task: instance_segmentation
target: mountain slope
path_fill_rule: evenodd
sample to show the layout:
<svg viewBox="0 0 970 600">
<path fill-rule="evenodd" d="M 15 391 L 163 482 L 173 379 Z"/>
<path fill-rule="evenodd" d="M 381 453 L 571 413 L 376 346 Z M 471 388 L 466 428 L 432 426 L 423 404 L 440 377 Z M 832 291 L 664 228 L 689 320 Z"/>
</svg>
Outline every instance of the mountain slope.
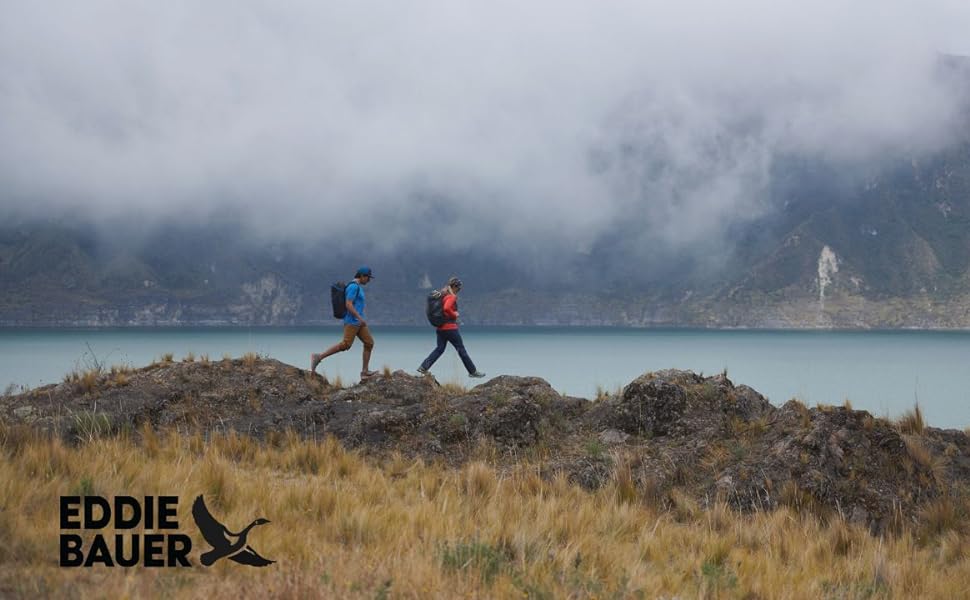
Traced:
<svg viewBox="0 0 970 600">
<path fill-rule="evenodd" d="M 584 254 L 547 256 L 540 261 L 512 260 L 486 247 L 443 252 L 421 239 L 392 251 L 368 246 L 348 250 L 340 240 L 255 241 L 234 221 L 199 224 L 119 222 L 94 226 L 80 219 L 8 222 L 0 230 L 0 323 L 10 325 L 246 324 L 275 325 L 331 322 L 325 308 L 330 282 L 349 278 L 358 262 L 370 262 L 379 275 L 369 292 L 371 318 L 379 323 L 419 324 L 423 322 L 422 297 L 428 284 L 437 285 L 455 271 L 466 279 L 465 313 L 468 323 L 510 324 L 663 325 L 757 327 L 970 327 L 970 144 L 962 144 L 931 158 L 902 160 L 863 176 L 815 163 L 778 163 L 771 202 L 777 207 L 756 221 L 726 225 L 729 248 L 712 259 L 705 247 L 671 252 L 658 247 L 642 262 L 632 259 L 620 239 L 606 239 Z"/>
</svg>

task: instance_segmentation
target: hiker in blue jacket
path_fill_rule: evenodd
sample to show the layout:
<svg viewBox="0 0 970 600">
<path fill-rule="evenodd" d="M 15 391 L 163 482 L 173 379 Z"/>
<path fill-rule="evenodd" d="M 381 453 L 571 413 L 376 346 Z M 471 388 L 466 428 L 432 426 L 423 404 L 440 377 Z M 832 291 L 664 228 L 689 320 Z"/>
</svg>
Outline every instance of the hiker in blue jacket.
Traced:
<svg viewBox="0 0 970 600">
<path fill-rule="evenodd" d="M 378 372 L 369 370 L 369 364 L 374 342 L 364 315 L 366 301 L 363 287 L 367 285 L 374 277 L 371 268 L 366 266 L 361 266 L 357 271 L 352 282 L 348 284 L 345 291 L 346 305 L 346 313 L 343 318 L 344 326 L 342 340 L 321 354 L 311 353 L 311 372 L 315 372 L 318 365 L 322 360 L 336 353 L 349 350 L 355 338 L 359 338 L 363 345 L 361 378 L 373 377 Z"/>
</svg>

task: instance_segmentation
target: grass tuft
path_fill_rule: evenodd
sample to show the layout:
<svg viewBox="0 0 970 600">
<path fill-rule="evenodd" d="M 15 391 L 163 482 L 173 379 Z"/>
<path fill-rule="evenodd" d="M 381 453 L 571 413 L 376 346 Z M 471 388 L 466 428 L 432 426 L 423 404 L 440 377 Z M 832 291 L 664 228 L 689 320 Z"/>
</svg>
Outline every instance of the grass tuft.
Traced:
<svg viewBox="0 0 970 600">
<path fill-rule="evenodd" d="M 256 364 L 259 359 L 258 354 L 252 352 L 248 352 L 242 356 L 242 363 L 245 368 L 250 371 L 254 369 Z"/>
<path fill-rule="evenodd" d="M 639 495 L 630 461 L 624 458 L 619 458 L 614 461 L 615 465 L 612 472 L 612 487 L 615 501 L 619 504 L 633 504 L 639 501 Z"/>
<path fill-rule="evenodd" d="M 482 462 L 476 461 L 467 465 L 463 470 L 463 490 L 467 495 L 482 498 L 489 496 L 496 490 L 498 482 L 494 469 Z"/>
<path fill-rule="evenodd" d="M 586 441 L 584 448 L 587 456 L 593 459 L 598 459 L 604 456 L 606 452 L 606 448 L 601 441 L 597 437 L 593 436 Z"/>
<path fill-rule="evenodd" d="M 446 570 L 459 571 L 474 571 L 488 587 L 507 563 L 507 558 L 502 551 L 495 546 L 477 541 L 464 542 L 460 541 L 452 544 L 445 543 L 440 551 L 442 565 Z"/>
<path fill-rule="evenodd" d="M 918 465 L 926 469 L 932 470 L 934 466 L 934 459 L 931 453 L 917 436 L 913 435 L 904 435 L 903 438 L 907 449 L 907 453 L 912 460 Z"/>
<path fill-rule="evenodd" d="M 102 371 L 98 368 L 93 368 L 85 371 L 73 371 L 67 374 L 63 379 L 64 383 L 70 386 L 76 394 L 90 394 L 96 391 L 100 380 L 102 376 Z"/>
<path fill-rule="evenodd" d="M 922 435 L 925 431 L 926 427 L 921 409 L 917 402 L 913 409 L 904 413 L 896 422 L 896 427 L 901 434 Z"/>
<path fill-rule="evenodd" d="M 117 430 L 113 422 L 109 416 L 104 413 L 99 413 L 92 411 L 82 411 L 74 414 L 74 430 L 76 438 L 80 441 L 88 442 L 92 441 L 115 434 Z"/>
<path fill-rule="evenodd" d="M 596 394 L 595 392 L 594 402 L 603 402 L 607 401 L 610 397 L 610 392 L 603 386 L 598 384 L 596 387 Z"/>
<path fill-rule="evenodd" d="M 918 538 L 925 543 L 940 537 L 947 533 L 966 534 L 968 513 L 966 504 L 961 505 L 949 496 L 944 496 L 931 502 L 924 507 L 920 514 L 918 533 Z"/>
<path fill-rule="evenodd" d="M 445 396 L 453 396 L 465 394 L 468 391 L 466 386 L 457 382 L 445 382 L 440 385 L 439 389 Z"/>
</svg>

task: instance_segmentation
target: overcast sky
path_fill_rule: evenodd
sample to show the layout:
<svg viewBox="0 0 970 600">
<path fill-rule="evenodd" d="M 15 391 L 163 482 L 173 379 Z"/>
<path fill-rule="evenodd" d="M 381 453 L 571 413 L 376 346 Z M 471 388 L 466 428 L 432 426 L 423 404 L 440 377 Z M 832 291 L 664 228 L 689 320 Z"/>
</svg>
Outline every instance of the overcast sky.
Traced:
<svg viewBox="0 0 970 600">
<path fill-rule="evenodd" d="M 140 0 L 0 1 L 0 203 L 19 211 L 49 215 L 77 206 L 96 216 L 124 213 L 202 218 L 211 211 L 243 215 L 273 235 L 321 237 L 361 222 L 357 235 L 372 236 L 388 247 L 407 242 L 414 224 L 441 217 L 450 225 L 436 234 L 457 247 L 492 240 L 566 240 L 581 253 L 618 223 L 637 222 L 672 244 L 708 237 L 726 222 L 760 214 L 772 162 L 781 154 L 802 154 L 853 165 L 894 154 L 930 152 L 949 142 L 956 104 L 935 70 L 940 53 L 968 53 L 970 3 L 955 0 L 671 1 L 441 1 L 211 0 L 203 2 Z"/>
</svg>

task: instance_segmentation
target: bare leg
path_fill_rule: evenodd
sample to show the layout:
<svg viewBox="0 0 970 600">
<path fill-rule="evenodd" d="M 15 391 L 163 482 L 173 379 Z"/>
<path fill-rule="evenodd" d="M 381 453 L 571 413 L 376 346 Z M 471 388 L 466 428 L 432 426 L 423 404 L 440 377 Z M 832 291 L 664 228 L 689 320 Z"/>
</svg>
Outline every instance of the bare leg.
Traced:
<svg viewBox="0 0 970 600">
<path fill-rule="evenodd" d="M 328 349 L 320 356 L 321 361 L 322 360 L 332 355 L 345 350 L 348 348 L 344 348 L 342 343 L 338 343 Z"/>
<path fill-rule="evenodd" d="M 361 377 L 366 378 L 377 374 L 369 370 L 369 365 L 374 342 L 369 329 L 366 325 L 360 328 L 357 336 L 362 342 L 364 346 L 362 357 L 362 366 Z"/>
<path fill-rule="evenodd" d="M 323 354 L 317 354 L 315 353 L 311 354 L 311 372 L 315 372 L 317 366 L 322 360 L 334 354 L 349 349 L 344 346 L 343 342 L 340 342 L 327 349 Z"/>
</svg>

